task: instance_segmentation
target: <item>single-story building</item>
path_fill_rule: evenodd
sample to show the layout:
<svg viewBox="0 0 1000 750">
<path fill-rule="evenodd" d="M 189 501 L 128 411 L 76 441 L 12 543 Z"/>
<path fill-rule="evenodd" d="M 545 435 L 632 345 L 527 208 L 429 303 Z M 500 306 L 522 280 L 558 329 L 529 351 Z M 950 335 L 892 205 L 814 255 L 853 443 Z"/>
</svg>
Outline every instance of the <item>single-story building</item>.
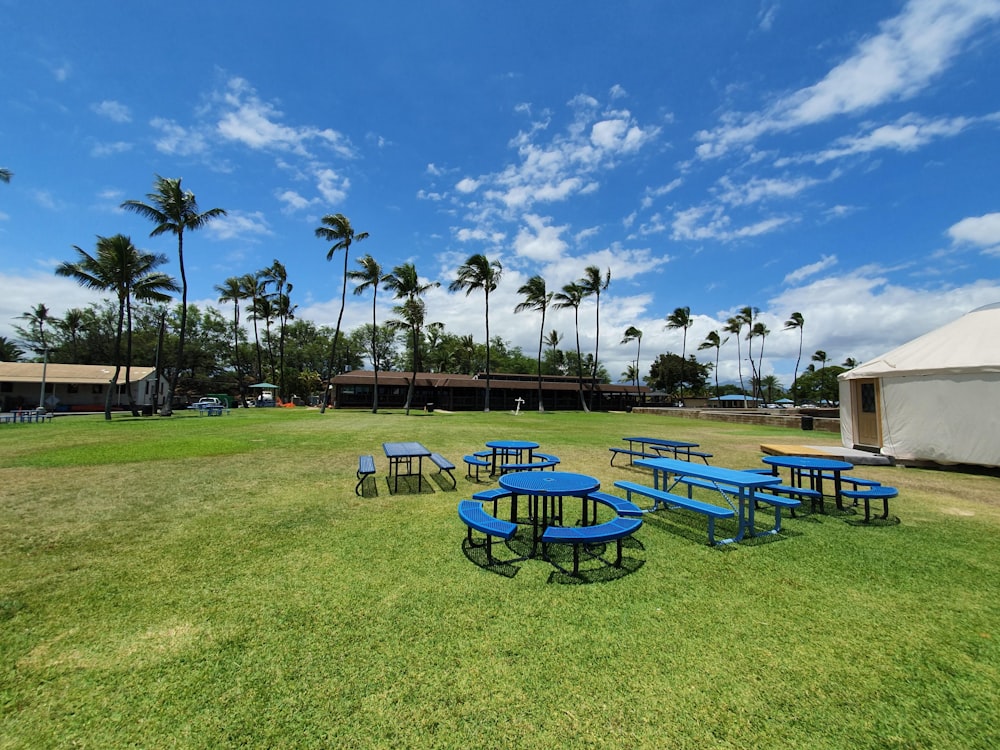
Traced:
<svg viewBox="0 0 1000 750">
<path fill-rule="evenodd" d="M 16 409 L 33 409 L 39 406 L 44 371 L 44 407 L 51 411 L 104 411 L 107 391 L 116 367 L 112 365 L 79 365 L 73 364 L 0 362 L 0 398 L 4 412 Z M 157 395 L 166 393 L 167 379 L 161 376 L 158 389 L 155 368 L 131 366 L 129 376 L 134 402 L 141 406 L 152 405 Z M 120 371 L 112 403 L 113 408 L 129 408 L 129 399 L 125 389 L 125 367 Z"/>
<path fill-rule="evenodd" d="M 481 411 L 485 405 L 486 373 L 473 375 L 420 372 L 416 374 L 411 409 L 436 408 L 449 411 Z M 490 379 L 490 408 L 494 410 L 538 410 L 538 376 L 530 374 L 492 373 Z M 365 408 L 371 406 L 374 383 L 374 371 L 357 370 L 337 375 L 332 382 L 332 402 L 335 408 Z M 651 390 L 645 386 L 598 383 L 593 394 L 593 409 L 601 411 L 623 410 L 643 403 Z M 545 410 L 576 410 L 581 408 L 579 395 L 580 383 L 577 377 L 542 375 L 542 399 Z M 404 406 L 412 372 L 378 371 L 379 407 L 396 408 Z M 585 378 L 583 385 L 584 398 L 590 407 L 592 383 Z"/>
</svg>

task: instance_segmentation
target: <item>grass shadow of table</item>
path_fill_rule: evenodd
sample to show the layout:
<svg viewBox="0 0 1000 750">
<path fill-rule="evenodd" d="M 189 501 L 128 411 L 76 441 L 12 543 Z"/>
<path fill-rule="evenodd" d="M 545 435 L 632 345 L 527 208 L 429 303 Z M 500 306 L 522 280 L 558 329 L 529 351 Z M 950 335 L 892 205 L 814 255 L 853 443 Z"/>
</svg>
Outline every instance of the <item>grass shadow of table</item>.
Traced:
<svg viewBox="0 0 1000 750">
<path fill-rule="evenodd" d="M 581 545 L 579 571 L 577 575 L 572 574 L 573 550 L 571 545 L 561 544 L 547 544 L 547 559 L 542 556 L 540 543 L 532 557 L 531 527 L 521 527 L 513 537 L 505 542 L 494 541 L 492 555 L 488 555 L 484 544 L 470 545 L 468 539 L 463 540 L 462 551 L 468 560 L 482 569 L 509 578 L 516 576 L 525 562 L 533 561 L 555 567 L 548 577 L 548 582 L 574 585 L 607 582 L 620 579 L 637 571 L 645 564 L 645 560 L 626 553 L 644 551 L 644 545 L 633 536 L 622 540 L 623 552 L 621 566 L 616 566 L 613 561 L 617 554 L 615 542 Z M 514 556 L 504 559 L 496 556 L 497 550 L 506 550 Z"/>
<path fill-rule="evenodd" d="M 404 495 L 435 494 L 435 489 L 426 477 L 421 481 L 417 474 L 411 475 L 402 475 L 397 478 L 394 476 L 389 476 L 385 477 L 386 486 L 388 494 L 393 495 Z M 449 486 L 448 491 L 452 491 Z"/>
</svg>

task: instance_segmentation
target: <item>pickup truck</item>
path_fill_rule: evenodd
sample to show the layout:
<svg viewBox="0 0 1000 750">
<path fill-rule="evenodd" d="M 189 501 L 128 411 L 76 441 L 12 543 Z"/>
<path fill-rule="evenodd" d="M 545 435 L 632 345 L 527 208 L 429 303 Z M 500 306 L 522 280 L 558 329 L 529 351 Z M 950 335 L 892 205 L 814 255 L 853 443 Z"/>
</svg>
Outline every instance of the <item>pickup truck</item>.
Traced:
<svg viewBox="0 0 1000 750">
<path fill-rule="evenodd" d="M 212 406 L 225 406 L 218 397 L 202 397 L 188 408 L 200 409 Z"/>
</svg>

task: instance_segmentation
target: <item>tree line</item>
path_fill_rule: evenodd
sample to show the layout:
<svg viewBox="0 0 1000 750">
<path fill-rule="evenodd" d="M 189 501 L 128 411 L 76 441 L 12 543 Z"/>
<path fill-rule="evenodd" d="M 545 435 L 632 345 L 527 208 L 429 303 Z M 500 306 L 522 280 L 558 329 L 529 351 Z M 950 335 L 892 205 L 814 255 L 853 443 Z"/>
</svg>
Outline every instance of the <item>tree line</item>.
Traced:
<svg viewBox="0 0 1000 750">
<path fill-rule="evenodd" d="M 286 269 L 277 258 L 269 267 L 229 278 L 215 287 L 220 304 L 233 306 L 228 320 L 219 310 L 189 305 L 184 255 L 186 236 L 227 213 L 222 207 L 201 211 L 193 192 L 183 189 L 179 178 L 157 177 L 145 200 L 125 200 L 120 206 L 153 222 L 152 237 L 170 233 L 176 237 L 180 282 L 160 270 L 168 256 L 137 249 L 127 235 L 98 236 L 94 252 L 74 245 L 75 259 L 60 264 L 55 271 L 87 288 L 109 294 L 111 298 L 53 319 L 43 303 L 21 316 L 27 325 L 17 328 L 24 346 L 39 353 L 45 361 L 113 364 L 112 383 L 118 383 L 123 371 L 126 387 L 132 362 L 153 363 L 169 377 L 160 412 L 169 415 L 175 400 L 211 391 L 235 393 L 242 402 L 251 384 L 274 381 L 281 398 L 319 394 L 321 409 L 327 408 L 331 382 L 338 373 L 362 367 L 366 357 L 374 372 L 372 412 L 378 409 L 378 372 L 389 370 L 411 370 L 405 409 L 410 408 L 417 371 L 485 373 L 485 410 L 489 411 L 491 378 L 496 366 L 504 373 L 537 373 L 539 410 L 544 375 L 576 375 L 581 410 L 590 411 L 597 383 L 611 381 L 599 358 L 601 294 L 611 286 L 611 271 L 588 265 L 580 279 L 550 291 L 541 275 L 533 276 L 517 290 L 522 300 L 513 312 L 538 314 L 538 345 L 534 360 L 490 331 L 490 297 L 504 276 L 501 261 L 473 253 L 457 270 L 448 290 L 483 294 L 484 339 L 478 344 L 472 336 L 450 334 L 441 322 L 428 322 L 424 294 L 440 283 L 423 281 L 411 261 L 386 270 L 368 253 L 350 265 L 351 246 L 369 239 L 369 232 L 357 232 L 344 214 L 325 215 L 314 236 L 329 243 L 326 260 L 343 257 L 340 308 L 334 329 L 297 319 Z M 744 307 L 719 331 L 712 331 L 697 349 L 715 349 L 715 363 L 700 363 L 687 353 L 687 332 L 694 322 L 689 307 L 679 307 L 667 316 L 665 328 L 682 330 L 682 354 L 660 353 L 651 363 L 645 384 L 678 398 L 707 395 L 710 372 L 716 371 L 715 395 L 736 390 L 735 384 L 720 388 L 717 373 L 721 348 L 735 337 L 740 385 L 737 392 L 771 402 L 787 392 L 795 401 L 836 400 L 836 378 L 823 355 L 819 372 L 812 364 L 799 378 L 804 317 L 796 311 L 784 325 L 800 332 L 800 343 L 793 384 L 786 392 L 773 376 L 763 376 L 764 342 L 770 331 L 757 318 L 758 308 Z M 372 321 L 347 333 L 341 330 L 349 281 L 356 296 L 371 292 Z M 551 309 L 573 309 L 575 349 L 561 350 L 562 333 L 546 329 L 546 314 Z M 594 353 L 581 351 L 579 310 L 588 298 L 595 299 Z M 630 325 L 621 343 L 637 342 L 636 358 L 621 378 L 640 384 L 642 331 Z M 377 318 L 379 290 L 393 294 L 392 318 L 380 322 Z M 25 354 L 17 343 L 0 338 L 0 358 L 14 361 Z M 744 385 L 740 342 L 744 332 L 751 369 L 749 394 Z M 111 419 L 111 392 L 108 388 L 104 417 Z M 181 303 L 169 305 L 177 291 Z"/>
</svg>

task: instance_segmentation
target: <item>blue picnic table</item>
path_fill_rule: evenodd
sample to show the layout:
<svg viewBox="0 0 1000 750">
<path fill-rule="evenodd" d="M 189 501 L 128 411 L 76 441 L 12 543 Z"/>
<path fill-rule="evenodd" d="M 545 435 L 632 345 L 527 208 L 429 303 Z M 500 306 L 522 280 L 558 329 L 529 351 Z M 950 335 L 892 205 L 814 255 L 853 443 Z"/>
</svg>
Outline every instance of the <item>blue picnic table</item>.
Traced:
<svg viewBox="0 0 1000 750">
<path fill-rule="evenodd" d="M 398 480 L 401 472 L 405 467 L 405 475 L 410 476 L 415 473 L 418 477 L 418 492 L 422 490 L 422 458 L 431 456 L 431 451 L 418 442 L 384 442 L 382 447 L 389 462 L 389 476 L 394 478 L 394 491 L 398 490 Z M 416 459 L 417 471 L 413 471 L 414 458 Z"/>
<path fill-rule="evenodd" d="M 659 490 L 662 482 L 663 491 L 669 491 L 686 478 L 698 480 L 717 490 L 724 502 L 736 512 L 738 519 L 738 527 L 735 536 L 716 542 L 722 544 L 741 541 L 748 532 L 752 536 L 761 536 L 775 534 L 780 530 L 780 514 L 776 513 L 774 528 L 758 533 L 755 528 L 755 492 L 780 483 L 781 478 L 770 475 L 699 464 L 668 458 L 653 458 L 634 461 L 636 465 L 653 469 L 654 489 Z M 688 484 L 688 494 L 690 498 L 692 484 Z M 732 503 L 731 496 L 736 496 L 737 503 Z"/>
</svg>

